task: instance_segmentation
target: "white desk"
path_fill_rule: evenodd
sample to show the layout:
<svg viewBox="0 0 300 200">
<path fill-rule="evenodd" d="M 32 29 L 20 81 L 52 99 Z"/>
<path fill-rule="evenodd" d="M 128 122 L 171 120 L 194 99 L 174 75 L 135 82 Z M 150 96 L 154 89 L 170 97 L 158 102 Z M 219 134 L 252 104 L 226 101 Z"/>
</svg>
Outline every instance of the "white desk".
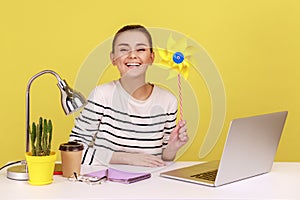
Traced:
<svg viewBox="0 0 300 200">
<path fill-rule="evenodd" d="M 146 169 L 146 171 L 152 171 L 152 178 L 127 185 L 119 183 L 109 182 L 99 185 L 89 185 L 85 183 L 71 182 L 59 175 L 54 176 L 54 180 L 52 184 L 41 186 L 31 186 L 25 181 L 14 181 L 6 178 L 6 168 L 0 172 L 0 195 L 1 199 L 91 199 L 128 199 L 132 200 L 137 199 L 225 199 L 300 199 L 300 163 L 274 163 L 272 171 L 269 173 L 222 186 L 216 188 L 178 181 L 161 177 L 159 177 L 159 172 L 195 164 L 195 162 L 180 162 L 161 169 Z M 87 172 L 100 169 L 94 166 L 93 169 L 84 167 L 83 171 Z"/>
</svg>

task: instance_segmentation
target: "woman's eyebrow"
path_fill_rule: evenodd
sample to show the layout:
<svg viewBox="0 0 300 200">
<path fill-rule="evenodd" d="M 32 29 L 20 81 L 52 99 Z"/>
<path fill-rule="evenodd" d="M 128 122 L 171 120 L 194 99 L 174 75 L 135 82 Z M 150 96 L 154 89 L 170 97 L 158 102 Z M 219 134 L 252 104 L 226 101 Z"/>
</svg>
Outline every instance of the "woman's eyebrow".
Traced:
<svg viewBox="0 0 300 200">
<path fill-rule="evenodd" d="M 150 46 L 144 43 L 139 43 L 135 45 L 138 46 L 143 46 L 147 47 Z"/>
<path fill-rule="evenodd" d="M 129 44 L 125 43 L 121 43 L 116 46 L 129 46 Z"/>
<path fill-rule="evenodd" d="M 148 44 L 142 43 L 138 43 L 134 46 L 136 47 L 132 47 L 135 49 L 140 48 L 150 48 Z M 121 43 L 117 45 L 117 47 L 122 48 L 131 48 L 130 44 L 126 43 Z"/>
<path fill-rule="evenodd" d="M 144 43 L 137 43 L 136 46 L 147 46 L 145 47 L 150 46 Z M 121 43 L 116 46 L 131 46 L 127 43 Z"/>
</svg>

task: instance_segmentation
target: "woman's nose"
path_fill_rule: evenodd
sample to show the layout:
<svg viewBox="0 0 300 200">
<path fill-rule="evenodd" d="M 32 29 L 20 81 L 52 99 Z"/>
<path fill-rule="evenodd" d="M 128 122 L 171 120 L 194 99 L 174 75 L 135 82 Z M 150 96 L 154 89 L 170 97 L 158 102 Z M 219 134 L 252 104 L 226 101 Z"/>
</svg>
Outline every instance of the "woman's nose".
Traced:
<svg viewBox="0 0 300 200">
<path fill-rule="evenodd" d="M 133 50 L 131 51 L 130 51 L 128 56 L 130 57 L 128 58 L 136 58 L 137 57 L 136 52 L 137 51 Z"/>
</svg>

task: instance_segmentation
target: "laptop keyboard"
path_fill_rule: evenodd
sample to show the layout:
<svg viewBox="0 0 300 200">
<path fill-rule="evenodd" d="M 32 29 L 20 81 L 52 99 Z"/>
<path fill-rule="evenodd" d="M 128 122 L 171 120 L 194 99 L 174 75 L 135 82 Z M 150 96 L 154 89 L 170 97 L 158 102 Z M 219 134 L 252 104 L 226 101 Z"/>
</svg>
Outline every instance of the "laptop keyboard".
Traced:
<svg viewBox="0 0 300 200">
<path fill-rule="evenodd" d="M 215 181 L 217 173 L 218 170 L 212 170 L 214 171 L 210 171 L 197 174 L 191 176 L 191 177 L 196 178 L 207 180 L 211 181 Z"/>
</svg>

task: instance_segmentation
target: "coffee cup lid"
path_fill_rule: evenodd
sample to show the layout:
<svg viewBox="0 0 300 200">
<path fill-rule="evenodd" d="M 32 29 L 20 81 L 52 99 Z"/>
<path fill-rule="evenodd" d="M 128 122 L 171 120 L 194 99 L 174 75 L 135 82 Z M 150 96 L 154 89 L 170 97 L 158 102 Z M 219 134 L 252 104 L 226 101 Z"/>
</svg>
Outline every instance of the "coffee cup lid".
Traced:
<svg viewBox="0 0 300 200">
<path fill-rule="evenodd" d="M 84 146 L 81 144 L 77 142 L 73 141 L 69 141 L 69 142 L 61 144 L 59 148 L 59 150 L 64 151 L 80 151 L 84 149 Z"/>
</svg>

